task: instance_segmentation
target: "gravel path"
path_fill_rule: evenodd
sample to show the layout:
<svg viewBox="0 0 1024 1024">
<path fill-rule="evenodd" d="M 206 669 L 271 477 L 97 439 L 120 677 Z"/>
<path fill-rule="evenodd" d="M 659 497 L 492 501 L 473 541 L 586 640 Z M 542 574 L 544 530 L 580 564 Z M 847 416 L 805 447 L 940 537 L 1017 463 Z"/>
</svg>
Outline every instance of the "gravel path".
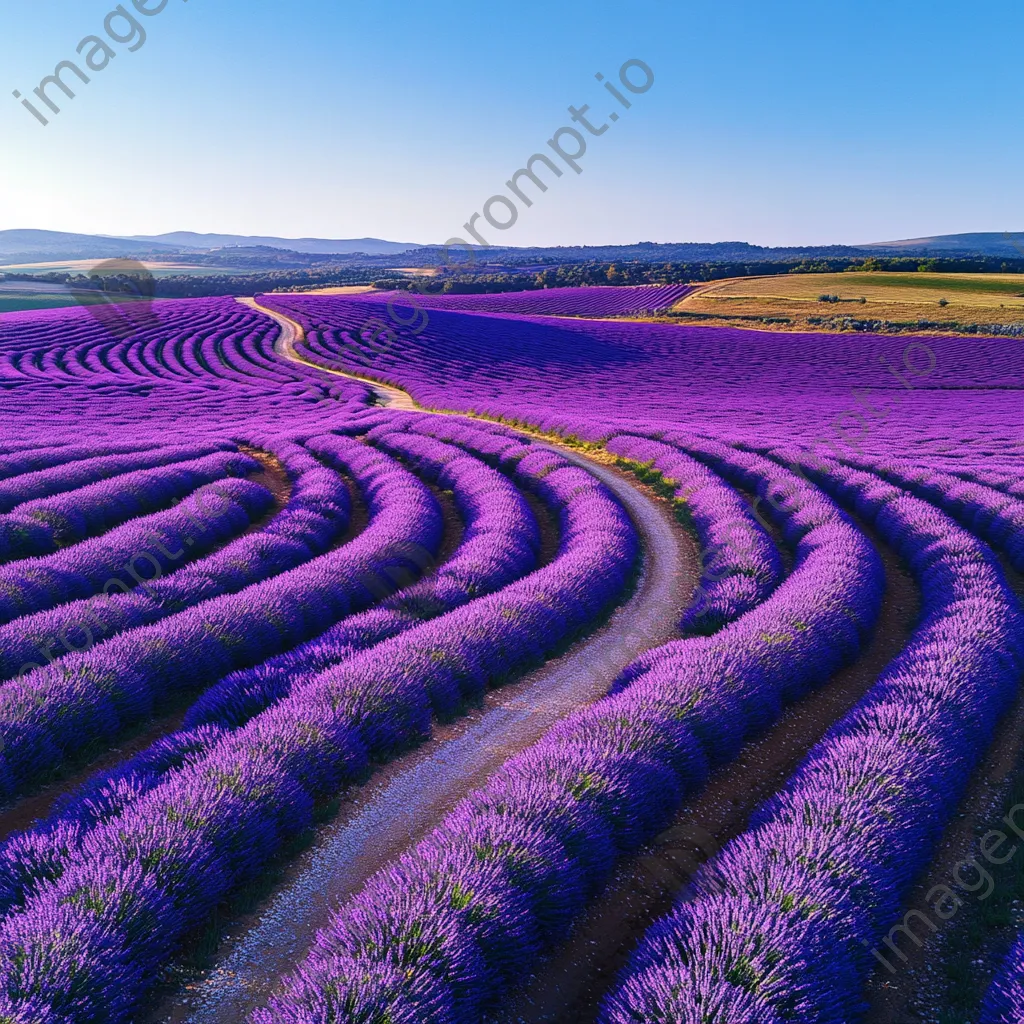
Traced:
<svg viewBox="0 0 1024 1024">
<path fill-rule="evenodd" d="M 369 385 L 372 392 L 380 405 L 404 411 L 417 411 L 418 407 L 410 395 L 399 389 L 376 381 L 371 378 L 345 371 L 323 367 L 307 359 L 298 352 L 296 346 L 305 340 L 305 329 L 296 321 L 274 310 L 259 304 L 255 298 L 238 298 L 237 301 L 269 316 L 276 321 L 281 328 L 281 333 L 275 342 L 274 349 L 276 354 L 287 360 L 299 363 L 324 372 L 360 381 Z"/>
<path fill-rule="evenodd" d="M 696 579 L 696 554 L 672 518 L 667 505 L 616 471 L 559 446 L 562 455 L 589 470 L 613 491 L 629 512 L 641 535 L 645 561 L 634 593 L 599 630 L 521 680 L 490 693 L 483 706 L 456 724 L 436 728 L 434 737 L 415 752 L 381 769 L 367 785 L 353 791 L 334 823 L 320 831 L 316 842 L 287 872 L 283 883 L 258 913 L 238 926 L 211 970 L 164 1006 L 154 1020 L 195 1024 L 240 1024 L 270 993 L 281 974 L 292 968 L 302 957 L 317 928 L 326 923 L 330 908 L 351 894 L 384 862 L 394 858 L 436 824 L 466 793 L 479 784 L 515 752 L 535 741 L 555 722 L 576 707 L 600 698 L 624 666 L 644 651 L 674 638 L 680 612 L 691 598 Z M 283 326 L 277 349 L 283 357 L 301 359 L 294 350 L 302 330 L 290 320 L 266 309 Z M 410 397 L 397 389 L 372 382 L 379 401 L 393 408 L 416 409 Z"/>
</svg>

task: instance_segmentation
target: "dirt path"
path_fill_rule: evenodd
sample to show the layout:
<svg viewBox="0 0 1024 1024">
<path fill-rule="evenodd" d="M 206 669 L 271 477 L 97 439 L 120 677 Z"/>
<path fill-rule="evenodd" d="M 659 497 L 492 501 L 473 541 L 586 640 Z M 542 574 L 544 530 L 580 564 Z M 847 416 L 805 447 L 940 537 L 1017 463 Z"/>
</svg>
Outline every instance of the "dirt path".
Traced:
<svg viewBox="0 0 1024 1024">
<path fill-rule="evenodd" d="M 522 679 L 489 694 L 483 707 L 457 723 L 436 728 L 433 738 L 415 752 L 379 770 L 368 784 L 351 792 L 334 822 L 320 832 L 313 846 L 285 871 L 284 880 L 258 912 L 234 923 L 234 937 L 226 938 L 212 968 L 188 980 L 149 1020 L 195 1024 L 241 1024 L 303 956 L 317 929 L 326 923 L 331 908 L 353 893 L 382 863 L 394 858 L 433 827 L 469 790 L 478 786 L 513 753 L 532 743 L 572 709 L 600 698 L 624 666 L 644 651 L 675 638 L 678 617 L 691 598 L 696 579 L 696 551 L 681 532 L 668 507 L 622 473 L 560 447 L 566 458 L 589 470 L 620 499 L 640 533 L 644 555 L 640 578 L 632 595 L 599 630 Z M 282 357 L 307 362 L 294 351 L 302 329 L 292 321 L 266 309 L 283 328 L 277 347 Z M 380 402 L 390 408 L 421 411 L 403 391 L 370 381 Z"/>
<path fill-rule="evenodd" d="M 281 328 L 281 333 L 274 344 L 275 353 L 285 359 L 327 373 L 360 381 L 369 385 L 379 405 L 403 411 L 430 411 L 419 409 L 412 397 L 407 392 L 355 373 L 321 366 L 301 355 L 297 350 L 297 346 L 305 341 L 305 332 L 303 327 L 296 321 L 270 308 L 260 305 L 255 298 L 238 298 L 237 301 L 274 319 Z"/>
<path fill-rule="evenodd" d="M 623 863 L 606 890 L 580 920 L 569 939 L 488 1019 L 503 1024 L 593 1024 L 601 1000 L 636 944 L 652 923 L 669 912 L 694 870 L 745 827 L 752 811 L 779 788 L 822 734 L 865 694 L 886 664 L 904 648 L 919 615 L 920 594 L 896 556 L 862 523 L 857 523 L 879 548 L 885 569 L 886 586 L 880 618 L 873 637 L 856 662 L 839 672 L 824 686 L 788 708 L 773 728 L 743 748 L 738 758 L 716 771 L 702 793 L 683 807 L 670 827 L 648 846 Z"/>
</svg>

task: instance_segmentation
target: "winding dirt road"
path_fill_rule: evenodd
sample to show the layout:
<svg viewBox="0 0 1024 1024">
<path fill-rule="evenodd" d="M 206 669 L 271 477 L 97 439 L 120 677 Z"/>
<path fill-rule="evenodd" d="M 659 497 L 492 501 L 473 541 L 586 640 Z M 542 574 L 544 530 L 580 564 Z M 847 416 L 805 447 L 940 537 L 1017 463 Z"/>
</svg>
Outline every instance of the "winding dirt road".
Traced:
<svg viewBox="0 0 1024 1024">
<path fill-rule="evenodd" d="M 154 1020 L 195 1024 L 242 1024 L 254 1008 L 264 1002 L 280 978 L 300 961 L 317 929 L 327 922 L 330 909 L 355 891 L 384 862 L 394 858 L 432 828 L 469 791 L 480 784 L 510 756 L 539 738 L 559 719 L 577 707 L 601 698 L 623 667 L 644 651 L 674 638 L 681 610 L 690 601 L 697 576 L 696 552 L 673 519 L 668 506 L 622 474 L 560 446 L 552 445 L 570 460 L 592 472 L 618 497 L 635 523 L 642 539 L 643 563 L 638 583 L 630 599 L 618 608 L 604 626 L 526 677 L 489 694 L 482 707 L 457 723 L 436 728 L 433 738 L 413 753 L 379 770 L 368 784 L 351 792 L 331 826 L 321 829 L 313 846 L 289 868 L 272 898 L 248 919 L 235 921 L 234 938 L 225 939 L 214 967 L 163 1005 Z M 304 336 L 299 324 L 250 300 L 239 300 L 273 317 L 283 328 L 275 348 L 282 357 L 370 384 L 380 404 L 396 409 L 423 412 L 404 391 L 352 374 L 315 366 L 295 351 Z"/>
<path fill-rule="evenodd" d="M 298 322 L 277 311 L 261 305 L 253 298 L 237 298 L 238 302 L 271 317 L 279 324 L 281 332 L 274 345 L 275 354 L 286 360 L 302 364 L 316 370 L 368 384 L 379 405 L 403 411 L 432 412 L 418 407 L 412 397 L 406 392 L 368 377 L 346 371 L 324 367 L 302 356 L 296 347 L 305 341 L 305 330 Z"/>
</svg>

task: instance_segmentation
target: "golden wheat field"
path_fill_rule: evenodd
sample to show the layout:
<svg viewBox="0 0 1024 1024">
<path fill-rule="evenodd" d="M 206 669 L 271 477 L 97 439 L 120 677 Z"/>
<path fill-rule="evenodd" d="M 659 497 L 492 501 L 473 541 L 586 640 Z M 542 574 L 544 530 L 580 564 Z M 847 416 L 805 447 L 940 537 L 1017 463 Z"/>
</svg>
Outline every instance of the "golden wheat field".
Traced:
<svg viewBox="0 0 1024 1024">
<path fill-rule="evenodd" d="M 863 320 L 956 322 L 960 324 L 1024 324 L 1024 275 L 858 272 L 823 274 L 796 274 L 730 279 L 707 284 L 682 300 L 673 308 L 676 313 L 704 315 L 740 326 L 732 317 L 756 318 L 756 327 L 764 328 L 763 318 L 781 321 L 768 326 L 794 330 L 828 327 L 820 320 L 847 317 Z"/>
</svg>

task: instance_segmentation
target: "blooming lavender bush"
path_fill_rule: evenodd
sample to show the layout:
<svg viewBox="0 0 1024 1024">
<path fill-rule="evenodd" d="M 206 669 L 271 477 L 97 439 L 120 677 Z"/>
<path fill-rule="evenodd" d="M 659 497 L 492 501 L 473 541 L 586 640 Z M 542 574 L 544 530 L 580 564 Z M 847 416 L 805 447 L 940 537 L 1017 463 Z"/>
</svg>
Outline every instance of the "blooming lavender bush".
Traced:
<svg viewBox="0 0 1024 1024">
<path fill-rule="evenodd" d="M 683 511 L 696 533 L 699 551 L 701 579 L 697 592 L 681 623 L 683 631 L 713 633 L 762 601 L 777 586 L 782 574 L 781 560 L 773 541 L 752 513 L 743 504 L 738 495 L 704 466 L 672 446 L 641 437 L 618 435 L 609 441 L 607 450 L 628 460 L 653 467 L 675 486 L 676 508 Z"/>
</svg>

